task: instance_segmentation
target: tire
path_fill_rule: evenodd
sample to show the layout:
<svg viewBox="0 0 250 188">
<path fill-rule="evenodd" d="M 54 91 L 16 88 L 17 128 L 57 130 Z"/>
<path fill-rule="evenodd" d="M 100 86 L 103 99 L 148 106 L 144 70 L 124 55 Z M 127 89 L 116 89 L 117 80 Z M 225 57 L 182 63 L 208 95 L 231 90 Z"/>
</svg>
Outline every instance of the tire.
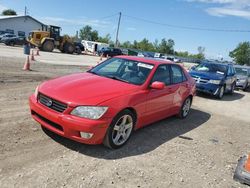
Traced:
<svg viewBox="0 0 250 188">
<path fill-rule="evenodd" d="M 76 50 L 75 50 L 78 55 L 80 55 L 82 52 L 80 48 L 76 48 Z"/>
<path fill-rule="evenodd" d="M 52 52 L 54 49 L 54 42 L 50 40 L 46 40 L 42 46 L 42 50 L 48 52 Z"/>
<path fill-rule="evenodd" d="M 234 82 L 231 86 L 231 88 L 229 92 L 229 94 L 233 94 L 235 89 L 236 83 Z"/>
<path fill-rule="evenodd" d="M 178 113 L 179 118 L 183 119 L 187 117 L 190 111 L 191 106 L 192 102 L 192 101 L 191 97 L 189 97 L 185 99 L 181 107 L 179 114 Z"/>
<path fill-rule="evenodd" d="M 111 148 L 112 149 L 117 149 L 121 147 L 125 144 L 126 144 L 130 137 L 134 128 L 134 127 L 136 120 L 135 115 L 129 110 L 125 110 L 116 115 L 116 116 L 113 120 L 108 129 L 104 139 L 103 144 L 107 147 Z"/>
<path fill-rule="evenodd" d="M 247 91 L 248 85 L 248 81 L 243 89 L 243 91 Z"/>
<path fill-rule="evenodd" d="M 63 50 L 64 52 L 69 54 L 73 54 L 75 50 L 75 46 L 71 43 L 67 42 L 63 45 Z"/>
<path fill-rule="evenodd" d="M 218 93 L 216 97 L 219 99 L 222 99 L 224 95 L 225 87 L 224 86 L 220 86 L 222 87 L 220 88 Z"/>
<path fill-rule="evenodd" d="M 14 46 L 16 44 L 13 42 L 9 42 L 10 47 L 11 46 Z"/>
</svg>

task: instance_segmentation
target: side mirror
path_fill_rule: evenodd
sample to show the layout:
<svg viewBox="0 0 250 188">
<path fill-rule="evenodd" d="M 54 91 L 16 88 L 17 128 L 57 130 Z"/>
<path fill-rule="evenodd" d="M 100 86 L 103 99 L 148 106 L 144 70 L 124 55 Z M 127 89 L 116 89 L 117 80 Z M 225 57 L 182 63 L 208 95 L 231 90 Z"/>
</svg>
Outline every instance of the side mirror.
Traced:
<svg viewBox="0 0 250 188">
<path fill-rule="evenodd" d="M 194 69 L 198 66 L 197 65 L 193 65 L 195 66 L 190 67 L 190 70 L 196 70 Z"/>
<path fill-rule="evenodd" d="M 159 90 L 164 89 L 165 85 L 163 82 L 156 81 L 154 82 L 150 85 L 150 88 Z"/>
</svg>

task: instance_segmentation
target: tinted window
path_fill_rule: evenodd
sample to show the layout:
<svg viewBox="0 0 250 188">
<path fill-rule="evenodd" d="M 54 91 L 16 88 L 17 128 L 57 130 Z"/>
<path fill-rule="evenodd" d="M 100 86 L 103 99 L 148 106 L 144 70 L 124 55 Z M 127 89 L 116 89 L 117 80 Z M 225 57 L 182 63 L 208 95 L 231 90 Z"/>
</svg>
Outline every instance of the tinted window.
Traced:
<svg viewBox="0 0 250 188">
<path fill-rule="evenodd" d="M 171 65 L 172 77 L 172 83 L 175 84 L 180 83 L 186 80 L 186 79 L 182 70 L 179 66 L 173 65 Z"/>
<path fill-rule="evenodd" d="M 18 31 L 18 36 L 25 36 L 25 32 L 21 31 Z"/>
<path fill-rule="evenodd" d="M 165 83 L 165 85 L 170 85 L 171 83 L 170 70 L 170 66 L 168 65 L 162 65 L 158 67 L 155 73 L 151 82 L 157 81 Z"/>
</svg>

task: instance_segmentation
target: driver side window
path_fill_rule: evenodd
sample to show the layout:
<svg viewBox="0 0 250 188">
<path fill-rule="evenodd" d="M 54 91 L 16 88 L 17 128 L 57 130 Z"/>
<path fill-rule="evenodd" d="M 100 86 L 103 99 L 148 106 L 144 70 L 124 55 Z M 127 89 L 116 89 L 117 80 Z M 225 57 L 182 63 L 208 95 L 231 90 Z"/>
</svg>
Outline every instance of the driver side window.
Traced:
<svg viewBox="0 0 250 188">
<path fill-rule="evenodd" d="M 171 84 L 170 75 L 170 66 L 168 65 L 160 65 L 155 72 L 155 73 L 151 82 L 153 83 L 153 82 L 157 81 L 162 82 L 166 85 L 170 85 Z"/>
</svg>

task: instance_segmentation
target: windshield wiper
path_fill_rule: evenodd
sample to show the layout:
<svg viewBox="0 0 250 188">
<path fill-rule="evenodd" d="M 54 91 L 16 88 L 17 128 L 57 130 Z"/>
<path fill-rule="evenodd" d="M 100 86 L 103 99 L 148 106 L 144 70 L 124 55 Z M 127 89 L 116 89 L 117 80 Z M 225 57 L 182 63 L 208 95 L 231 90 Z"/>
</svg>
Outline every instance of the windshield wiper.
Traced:
<svg viewBox="0 0 250 188">
<path fill-rule="evenodd" d="M 131 83 L 129 81 L 122 79 L 116 76 L 106 76 L 109 78 L 120 81 L 128 83 Z"/>
</svg>

